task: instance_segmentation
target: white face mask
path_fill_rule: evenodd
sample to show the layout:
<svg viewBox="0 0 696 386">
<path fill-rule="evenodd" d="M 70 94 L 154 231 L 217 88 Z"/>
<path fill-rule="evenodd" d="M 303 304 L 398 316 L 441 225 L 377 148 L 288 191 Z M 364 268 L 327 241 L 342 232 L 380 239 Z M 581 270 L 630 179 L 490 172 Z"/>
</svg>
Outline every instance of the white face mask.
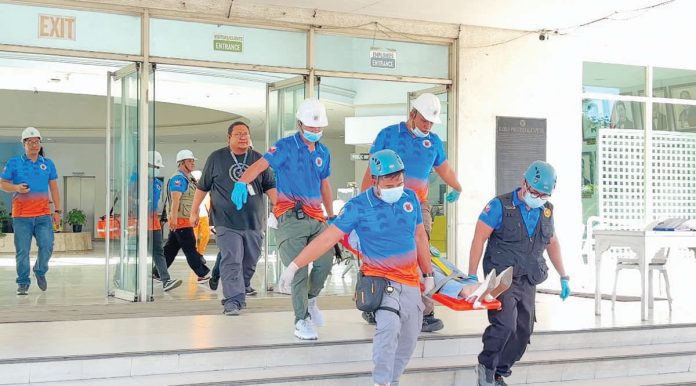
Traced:
<svg viewBox="0 0 696 386">
<path fill-rule="evenodd" d="M 548 200 L 532 196 L 530 192 L 528 190 L 525 194 L 524 199 L 525 203 L 531 208 L 538 208 L 544 205 L 547 201 Z"/>
<path fill-rule="evenodd" d="M 414 127 L 414 128 L 412 131 L 415 136 L 420 138 L 424 138 L 428 136 L 430 132 L 426 133 L 422 132 L 421 130 L 416 127 Z"/>
<path fill-rule="evenodd" d="M 380 199 L 390 204 L 392 204 L 396 202 L 400 199 L 403 194 L 404 190 L 404 185 L 392 188 L 380 188 Z"/>
</svg>

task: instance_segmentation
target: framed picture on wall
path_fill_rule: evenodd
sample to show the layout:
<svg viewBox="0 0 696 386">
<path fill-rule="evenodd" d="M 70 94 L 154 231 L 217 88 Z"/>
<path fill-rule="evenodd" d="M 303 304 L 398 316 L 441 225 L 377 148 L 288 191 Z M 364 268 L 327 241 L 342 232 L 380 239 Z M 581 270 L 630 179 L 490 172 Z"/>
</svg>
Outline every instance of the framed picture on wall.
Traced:
<svg viewBox="0 0 696 386">
<path fill-rule="evenodd" d="M 696 106 L 684 105 L 673 105 L 673 114 L 672 114 L 675 125 L 676 131 L 696 131 Z M 696 99 L 696 83 L 692 83 L 688 84 L 669 86 L 669 97 L 674 98 L 691 100 Z"/>
<path fill-rule="evenodd" d="M 642 120 L 642 103 L 626 101 L 615 101 L 613 104 L 611 113 L 609 126 L 610 128 L 627 129 L 643 129 Z M 632 91 L 620 94 L 623 95 L 633 95 Z"/>
<path fill-rule="evenodd" d="M 673 122 L 671 118 L 672 106 L 662 103 L 654 103 L 653 108 L 652 129 L 658 131 L 673 131 Z M 667 98 L 667 87 L 659 87 L 653 89 L 653 97 L 660 98 Z M 637 93 L 638 96 L 645 96 L 644 90 L 639 90 Z"/>
<path fill-rule="evenodd" d="M 583 100 L 582 108 L 583 110 L 582 126 L 583 134 L 583 140 L 587 143 L 591 142 L 593 143 L 597 136 L 597 129 L 604 127 L 602 121 L 600 107 L 596 100 Z"/>
<path fill-rule="evenodd" d="M 581 183 L 582 189 L 581 189 L 583 197 L 587 198 L 592 196 L 594 192 L 595 180 L 595 152 L 582 152 L 581 169 Z"/>
</svg>

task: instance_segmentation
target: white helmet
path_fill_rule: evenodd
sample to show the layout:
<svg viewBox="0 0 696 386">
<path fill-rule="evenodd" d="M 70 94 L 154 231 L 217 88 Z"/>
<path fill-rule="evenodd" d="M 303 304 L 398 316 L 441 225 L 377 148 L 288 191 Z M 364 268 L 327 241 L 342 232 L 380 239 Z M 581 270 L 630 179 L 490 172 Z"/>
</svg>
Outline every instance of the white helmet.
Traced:
<svg viewBox="0 0 696 386">
<path fill-rule="evenodd" d="M 162 168 L 164 167 L 162 155 L 157 151 L 149 151 L 148 154 L 148 164 L 157 168 Z"/>
<path fill-rule="evenodd" d="M 296 115 L 297 119 L 307 126 L 314 127 L 324 127 L 328 126 L 328 121 L 325 107 L 318 99 L 305 99 L 298 108 Z"/>
<path fill-rule="evenodd" d="M 39 131 L 34 127 L 28 127 L 23 130 L 21 137 L 21 141 L 22 143 L 25 139 L 37 137 L 41 140 L 42 137 Z"/>
<path fill-rule="evenodd" d="M 441 120 L 439 116 L 441 111 L 441 104 L 439 99 L 434 94 L 428 93 L 424 93 L 417 97 L 415 101 L 413 102 L 412 107 L 416 109 L 425 119 L 433 123 L 440 124 Z"/>
<path fill-rule="evenodd" d="M 202 176 L 202 172 L 199 170 L 193 170 L 191 173 L 192 177 L 196 179 L 196 180 L 200 180 L 201 176 Z"/>
<path fill-rule="evenodd" d="M 198 160 L 196 159 L 191 151 L 187 149 L 183 149 L 178 152 L 176 158 L 176 162 L 178 162 L 189 159 L 196 160 Z"/>
</svg>

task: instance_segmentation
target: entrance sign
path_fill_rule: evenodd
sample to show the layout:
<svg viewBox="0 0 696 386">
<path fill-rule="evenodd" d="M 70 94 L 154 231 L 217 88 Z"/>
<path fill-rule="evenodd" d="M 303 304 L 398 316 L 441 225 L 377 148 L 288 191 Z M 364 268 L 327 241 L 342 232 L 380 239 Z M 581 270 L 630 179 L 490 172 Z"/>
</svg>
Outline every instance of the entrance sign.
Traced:
<svg viewBox="0 0 696 386">
<path fill-rule="evenodd" d="M 370 50 L 370 66 L 377 68 L 385 68 L 396 69 L 396 50 L 390 50 L 378 49 L 374 48 Z"/>
<path fill-rule="evenodd" d="M 214 37 L 213 46 L 213 50 L 218 51 L 239 52 L 239 53 L 243 52 L 243 44 L 244 38 L 241 36 L 233 36 L 217 34 Z"/>
</svg>

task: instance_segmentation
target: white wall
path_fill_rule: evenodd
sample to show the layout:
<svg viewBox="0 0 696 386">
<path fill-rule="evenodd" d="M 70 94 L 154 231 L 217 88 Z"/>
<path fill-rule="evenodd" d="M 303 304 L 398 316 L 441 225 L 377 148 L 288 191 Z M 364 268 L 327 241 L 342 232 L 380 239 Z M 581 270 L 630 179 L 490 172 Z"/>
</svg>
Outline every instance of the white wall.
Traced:
<svg viewBox="0 0 696 386">
<path fill-rule="evenodd" d="M 693 13 L 693 5 L 688 2 L 676 2 L 666 7 L 654 10 L 625 21 L 605 21 L 584 29 L 577 30 L 565 36 L 551 36 L 548 40 L 540 41 L 535 33 L 509 42 L 489 47 L 477 48 L 519 37 L 522 32 L 476 27 L 463 27 L 459 44 L 458 174 L 464 188 L 458 209 L 456 246 L 460 265 L 466 269 L 469 249 L 475 223 L 482 208 L 495 194 L 495 116 L 547 118 L 547 161 L 554 165 L 558 172 L 558 184 L 552 200 L 555 206 L 556 226 L 568 272 L 582 275 L 580 248 L 582 233 L 582 212 L 580 186 L 582 141 L 581 126 L 582 61 L 593 61 L 696 69 L 696 55 L 685 55 L 685 50 L 676 44 L 692 34 L 689 19 Z M 549 286 L 556 286 L 557 279 L 547 281 Z"/>
<path fill-rule="evenodd" d="M 459 128 L 458 175 L 464 188 L 458 209 L 457 253 L 460 266 L 466 267 L 474 227 L 481 210 L 495 194 L 495 116 L 515 116 L 547 119 L 547 161 L 556 166 L 559 173 L 558 183 L 553 199 L 556 206 L 556 226 L 566 251 L 579 249 L 577 229 L 580 223 L 579 177 L 581 148 L 580 107 L 581 61 L 559 40 L 540 43 L 536 37 L 518 40 L 509 44 L 485 49 L 470 49 L 465 47 L 479 45 L 488 40 L 505 40 L 511 33 L 472 27 L 465 29 L 460 45 Z M 527 165 L 519 165 L 523 171 Z"/>
</svg>

